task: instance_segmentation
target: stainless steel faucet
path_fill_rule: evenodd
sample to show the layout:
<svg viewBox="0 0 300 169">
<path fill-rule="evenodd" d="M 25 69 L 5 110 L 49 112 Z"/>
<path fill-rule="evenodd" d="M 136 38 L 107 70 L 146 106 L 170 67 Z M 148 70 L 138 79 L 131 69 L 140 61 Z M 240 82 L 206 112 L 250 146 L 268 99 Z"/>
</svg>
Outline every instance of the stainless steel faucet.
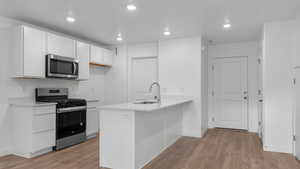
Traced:
<svg viewBox="0 0 300 169">
<path fill-rule="evenodd" d="M 153 82 L 150 87 L 149 90 L 149 92 L 152 92 L 152 89 L 154 85 L 157 85 L 158 89 L 158 94 L 159 95 L 155 96 L 155 100 L 156 99 L 158 103 L 161 103 L 161 97 L 160 88 L 160 84 L 157 82 Z"/>
</svg>

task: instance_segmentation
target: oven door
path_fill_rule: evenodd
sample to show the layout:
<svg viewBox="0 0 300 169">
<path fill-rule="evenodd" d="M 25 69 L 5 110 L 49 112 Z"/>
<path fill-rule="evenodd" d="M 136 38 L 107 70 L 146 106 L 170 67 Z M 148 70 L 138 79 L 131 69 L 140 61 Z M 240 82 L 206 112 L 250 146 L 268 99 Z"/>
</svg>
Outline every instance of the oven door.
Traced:
<svg viewBox="0 0 300 169">
<path fill-rule="evenodd" d="M 81 106 L 79 107 L 61 108 L 57 110 L 56 134 L 56 138 L 57 140 L 63 138 L 81 133 L 85 132 L 86 130 L 86 106 Z"/>
<path fill-rule="evenodd" d="M 46 69 L 47 74 L 46 75 L 47 77 L 64 78 L 74 78 L 72 79 L 78 78 L 78 60 L 71 58 L 54 55 L 49 54 L 49 55 L 46 56 L 46 62 L 47 60 L 46 67 L 47 71 Z"/>
</svg>

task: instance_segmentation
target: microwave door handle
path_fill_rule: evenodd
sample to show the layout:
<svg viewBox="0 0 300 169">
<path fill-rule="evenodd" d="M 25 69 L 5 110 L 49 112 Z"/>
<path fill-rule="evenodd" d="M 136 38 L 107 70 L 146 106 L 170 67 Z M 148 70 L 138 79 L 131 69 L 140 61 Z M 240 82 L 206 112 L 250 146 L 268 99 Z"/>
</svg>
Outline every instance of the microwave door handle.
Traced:
<svg viewBox="0 0 300 169">
<path fill-rule="evenodd" d="M 76 71 L 77 67 L 76 69 L 76 63 L 73 63 L 73 75 L 75 75 Z"/>
</svg>

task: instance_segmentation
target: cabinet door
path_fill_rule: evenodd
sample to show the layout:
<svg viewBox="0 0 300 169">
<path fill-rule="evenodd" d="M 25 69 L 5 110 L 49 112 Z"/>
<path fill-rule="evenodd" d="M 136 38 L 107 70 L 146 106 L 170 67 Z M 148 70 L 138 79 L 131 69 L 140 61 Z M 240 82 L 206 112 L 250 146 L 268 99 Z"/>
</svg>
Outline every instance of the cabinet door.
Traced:
<svg viewBox="0 0 300 169">
<path fill-rule="evenodd" d="M 96 108 L 88 108 L 87 113 L 87 127 L 86 132 L 87 136 L 89 136 L 97 133 L 98 131 L 99 126 L 98 125 L 98 112 Z"/>
<path fill-rule="evenodd" d="M 51 130 L 49 131 L 36 133 L 32 134 L 32 148 L 31 153 L 33 153 L 37 152 L 46 148 L 50 148 L 54 146 L 55 146 L 56 137 L 55 136 L 56 132 L 55 130 Z"/>
<path fill-rule="evenodd" d="M 111 66 L 113 61 L 113 51 L 112 50 L 104 49 L 103 50 L 103 63 L 104 65 L 108 65 Z"/>
<path fill-rule="evenodd" d="M 48 34 L 48 54 L 55 54 L 61 56 L 70 57 L 75 58 L 75 40 L 61 36 L 49 33 Z"/>
<path fill-rule="evenodd" d="M 79 60 L 79 80 L 88 80 L 89 78 L 89 71 L 90 53 L 90 45 L 85 43 L 79 42 L 77 40 L 77 57 Z"/>
<path fill-rule="evenodd" d="M 32 28 L 24 26 L 23 29 L 23 52 L 24 50 L 23 57 L 24 71 L 23 73 L 25 77 L 37 77 L 44 78 L 45 76 L 45 65 L 46 45 L 46 33 L 42 31 Z"/>
<path fill-rule="evenodd" d="M 90 62 L 92 63 L 99 64 L 103 64 L 103 49 L 99 47 L 95 46 L 92 45 L 91 48 L 91 55 Z"/>
</svg>

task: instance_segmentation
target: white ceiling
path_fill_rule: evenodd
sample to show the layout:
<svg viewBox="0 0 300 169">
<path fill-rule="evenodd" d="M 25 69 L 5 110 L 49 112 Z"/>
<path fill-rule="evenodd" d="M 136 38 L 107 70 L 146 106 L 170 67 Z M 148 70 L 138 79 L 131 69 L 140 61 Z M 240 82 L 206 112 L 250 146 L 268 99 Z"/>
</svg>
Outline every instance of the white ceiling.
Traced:
<svg viewBox="0 0 300 169">
<path fill-rule="evenodd" d="M 162 33 L 165 27 L 168 27 L 172 33 L 171 37 L 183 37 L 194 36 L 202 34 L 206 39 L 221 43 L 254 40 L 258 39 L 260 31 L 264 22 L 291 19 L 300 11 L 300 0 L 134 0 L 137 6 L 138 10 L 134 12 L 130 12 L 126 10 L 126 4 L 129 0 L 0 0 L 0 15 L 9 17 L 52 29 L 85 39 L 97 42 L 111 44 L 118 44 L 115 39 L 119 31 L 122 33 L 124 42 L 133 43 L 139 42 L 152 41 L 164 38 Z M 70 10 L 77 20 L 75 23 L 71 24 L 64 20 Z M 221 27 L 227 18 L 232 24 L 232 29 L 226 31 Z"/>
</svg>

